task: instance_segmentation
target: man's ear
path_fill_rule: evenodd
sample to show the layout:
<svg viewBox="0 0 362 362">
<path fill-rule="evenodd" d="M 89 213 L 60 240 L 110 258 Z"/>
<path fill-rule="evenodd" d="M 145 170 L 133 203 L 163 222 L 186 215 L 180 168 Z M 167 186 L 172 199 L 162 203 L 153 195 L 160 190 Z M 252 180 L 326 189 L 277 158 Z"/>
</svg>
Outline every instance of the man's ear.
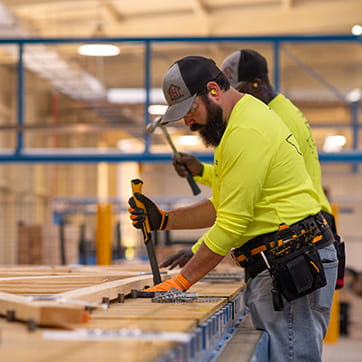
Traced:
<svg viewBox="0 0 362 362">
<path fill-rule="evenodd" d="M 211 81 L 212 82 L 208 82 L 206 86 L 210 95 L 214 97 L 218 95 L 220 90 L 220 89 L 219 85 L 215 82 Z"/>
<path fill-rule="evenodd" d="M 265 85 L 263 85 L 263 83 L 262 79 L 258 78 L 254 78 L 256 79 L 253 79 L 251 83 L 253 88 L 256 89 L 260 87 L 264 87 L 263 86 L 265 87 Z"/>
</svg>

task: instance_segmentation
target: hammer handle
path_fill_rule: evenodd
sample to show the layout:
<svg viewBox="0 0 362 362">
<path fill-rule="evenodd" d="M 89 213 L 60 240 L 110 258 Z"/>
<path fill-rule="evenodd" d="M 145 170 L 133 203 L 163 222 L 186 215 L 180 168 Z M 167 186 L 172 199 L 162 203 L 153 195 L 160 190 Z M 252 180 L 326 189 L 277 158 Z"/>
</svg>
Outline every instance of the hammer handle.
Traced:
<svg viewBox="0 0 362 362">
<path fill-rule="evenodd" d="M 187 180 L 189 184 L 191 189 L 192 189 L 193 195 L 198 195 L 201 191 L 199 187 L 194 179 L 192 174 L 191 172 L 186 165 L 184 165 L 187 172 Z"/>
<path fill-rule="evenodd" d="M 193 193 L 193 195 L 198 195 L 201 191 L 199 187 L 194 179 L 192 174 L 191 172 L 186 165 L 184 165 L 187 172 L 187 180 L 191 189 Z M 165 126 L 161 125 L 160 127 L 162 130 L 167 141 L 172 149 L 175 156 L 179 158 L 180 155 L 175 146 Z"/>
</svg>

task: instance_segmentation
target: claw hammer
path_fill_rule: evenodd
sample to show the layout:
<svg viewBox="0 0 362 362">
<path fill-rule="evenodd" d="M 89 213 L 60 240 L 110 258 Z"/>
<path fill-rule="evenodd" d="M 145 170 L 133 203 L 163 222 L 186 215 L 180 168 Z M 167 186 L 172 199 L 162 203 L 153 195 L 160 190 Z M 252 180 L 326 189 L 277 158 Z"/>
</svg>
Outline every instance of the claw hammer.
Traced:
<svg viewBox="0 0 362 362">
<path fill-rule="evenodd" d="M 154 132 L 157 127 L 161 129 L 165 137 L 173 152 L 176 157 L 179 157 L 180 155 L 175 146 L 169 134 L 165 125 L 166 124 L 162 124 L 162 117 L 157 117 L 154 122 L 148 124 L 147 127 L 147 132 L 152 133 Z M 188 169 L 186 165 L 184 165 L 187 172 L 187 180 L 190 186 L 193 193 L 193 195 L 198 195 L 201 191 L 194 179 L 192 175 L 190 170 Z"/>
</svg>

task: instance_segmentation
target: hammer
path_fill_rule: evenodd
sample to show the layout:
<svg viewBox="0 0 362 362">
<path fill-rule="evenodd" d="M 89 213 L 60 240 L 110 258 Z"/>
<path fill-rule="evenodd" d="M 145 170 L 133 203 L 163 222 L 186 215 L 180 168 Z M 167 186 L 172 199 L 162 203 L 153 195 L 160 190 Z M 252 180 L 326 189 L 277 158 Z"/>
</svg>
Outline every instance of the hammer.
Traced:
<svg viewBox="0 0 362 362">
<path fill-rule="evenodd" d="M 157 127 L 161 129 L 165 137 L 173 152 L 176 157 L 180 157 L 180 155 L 175 146 L 168 132 L 165 124 L 162 124 L 162 117 L 157 117 L 154 122 L 149 123 L 146 128 L 148 133 L 153 133 Z M 191 173 L 191 172 L 185 164 L 184 166 L 187 172 L 187 180 L 192 190 L 193 194 L 194 195 L 198 195 L 201 191 L 194 179 Z"/>
</svg>

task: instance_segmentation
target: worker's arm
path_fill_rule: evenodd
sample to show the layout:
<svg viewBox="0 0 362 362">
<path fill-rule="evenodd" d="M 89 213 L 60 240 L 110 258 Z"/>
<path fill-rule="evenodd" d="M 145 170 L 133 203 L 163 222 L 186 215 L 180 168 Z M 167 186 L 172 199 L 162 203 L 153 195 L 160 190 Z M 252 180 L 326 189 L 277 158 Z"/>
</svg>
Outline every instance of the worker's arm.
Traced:
<svg viewBox="0 0 362 362">
<path fill-rule="evenodd" d="M 180 229 L 191 229 L 204 228 L 212 226 L 216 218 L 216 212 L 214 207 L 210 200 L 204 200 L 188 206 L 169 211 L 162 210 L 150 199 L 144 195 L 136 192 L 129 200 L 130 209 L 128 209 L 133 226 L 137 228 L 141 228 L 147 214 L 150 224 L 151 230 Z M 134 199 L 134 196 L 136 198 L 144 204 L 146 210 L 143 209 L 136 206 Z"/>
<path fill-rule="evenodd" d="M 198 250 L 203 241 L 202 236 L 198 241 L 194 243 L 192 247 L 187 247 L 182 249 L 176 253 L 167 257 L 163 260 L 161 262 L 158 267 L 168 267 L 172 270 L 173 269 L 177 266 L 182 267 L 186 265 L 186 264 Z"/>
<path fill-rule="evenodd" d="M 194 229 L 210 227 L 214 224 L 216 217 L 216 212 L 214 207 L 210 200 L 207 199 L 188 206 L 182 208 L 178 208 L 174 210 L 168 211 L 168 222 L 165 229 L 175 230 L 186 229 Z"/>
<path fill-rule="evenodd" d="M 194 284 L 201 279 L 217 265 L 225 257 L 216 253 L 211 250 L 202 242 L 200 246 L 196 253 L 185 266 L 181 272 L 184 277 L 188 280 L 191 285 Z"/>
<path fill-rule="evenodd" d="M 214 167 L 212 164 L 202 163 L 203 167 L 203 171 L 201 175 L 202 176 L 196 176 L 194 177 L 196 182 L 200 183 L 206 186 L 211 187 L 212 185 L 214 174 Z"/>
<path fill-rule="evenodd" d="M 190 260 L 183 269 L 178 275 L 172 278 L 145 290 L 145 291 L 149 292 L 166 291 L 174 288 L 182 290 L 186 290 L 205 276 L 209 272 L 219 263 L 220 263 L 224 256 L 217 254 L 211 251 L 203 242 L 195 255 Z"/>
</svg>

